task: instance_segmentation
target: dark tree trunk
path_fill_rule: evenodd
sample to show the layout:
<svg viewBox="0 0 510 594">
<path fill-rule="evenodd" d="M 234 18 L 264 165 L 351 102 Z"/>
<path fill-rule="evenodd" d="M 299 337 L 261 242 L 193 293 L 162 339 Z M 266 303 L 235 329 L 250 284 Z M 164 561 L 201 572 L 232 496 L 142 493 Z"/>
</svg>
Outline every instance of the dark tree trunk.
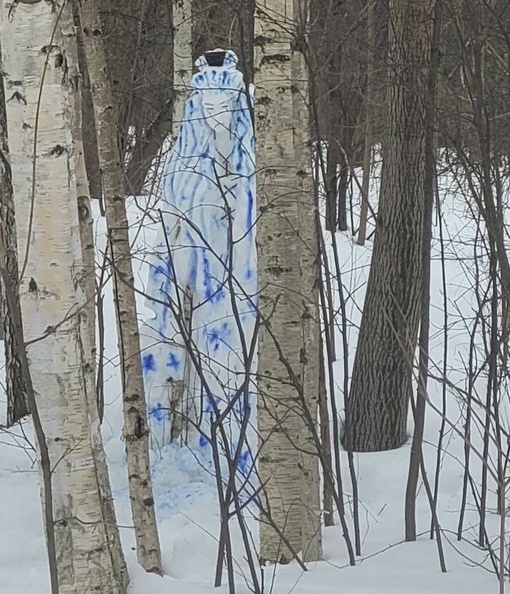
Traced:
<svg viewBox="0 0 510 594">
<path fill-rule="evenodd" d="M 338 190 L 337 194 L 338 198 L 338 208 L 337 210 L 338 214 L 337 218 L 338 230 L 343 231 L 348 230 L 347 213 L 347 197 L 349 182 L 349 166 L 344 155 L 340 155 L 340 166 L 338 180 Z"/>
<path fill-rule="evenodd" d="M 406 426 L 419 319 L 422 272 L 422 249 L 425 197 L 424 193 L 426 141 L 427 99 L 433 19 L 434 0 L 390 0 L 389 70 L 388 83 L 388 129 L 385 143 L 378 217 L 373 254 L 352 378 L 349 413 L 345 438 L 353 451 L 380 451 L 401 447 L 406 440 Z"/>
<path fill-rule="evenodd" d="M 18 279 L 19 275 L 17 253 L 17 243 L 15 227 L 15 217 L 11 171 L 8 159 L 8 142 L 4 87 L 0 83 L 0 145 L 1 149 L 0 162 L 0 223 L 3 228 L 3 235 L 5 239 L 5 245 L 6 271 L 10 279 L 12 289 L 17 296 L 19 283 Z M 15 331 L 2 282 L 0 294 L 0 314 L 3 326 L 5 353 L 5 374 L 7 398 L 7 425 L 10 426 L 28 415 L 29 411 L 26 399 L 26 393 L 18 347 L 16 342 Z"/>
<path fill-rule="evenodd" d="M 405 536 L 407 541 L 415 541 L 417 537 L 416 516 L 416 498 L 420 468 L 423 461 L 423 454 L 422 450 L 424 431 L 429 365 L 430 303 L 432 232 L 432 223 L 434 207 L 434 199 L 437 176 L 436 172 L 435 153 L 437 78 L 440 56 L 439 48 L 441 36 L 442 16 L 442 0 L 435 0 L 433 40 L 431 50 L 431 62 L 428 94 L 425 169 L 424 186 L 425 190 L 424 233 L 422 247 L 423 275 L 421 305 L 421 315 L 419 341 L 419 369 L 416 405 L 414 409 L 414 430 L 405 500 Z"/>
<path fill-rule="evenodd" d="M 331 446 L 330 418 L 328 407 L 328 400 L 326 374 L 326 364 L 324 358 L 324 338 L 321 338 L 319 356 L 319 398 L 320 430 L 322 453 L 324 459 L 324 463 L 331 475 L 334 473 Z M 334 526 L 334 497 L 332 485 L 330 481 L 325 478 L 323 480 L 323 496 L 324 522 L 325 526 Z M 327 336 L 325 340 L 330 340 Z"/>
<path fill-rule="evenodd" d="M 327 154 L 326 177 L 326 182 L 325 186 L 326 194 L 326 229 L 329 231 L 336 232 L 337 205 L 338 185 L 338 172 L 339 152 L 337 143 L 334 139 L 330 139 Z"/>
<path fill-rule="evenodd" d="M 102 200 L 102 183 L 96 134 L 95 114 L 94 115 L 92 94 L 83 45 L 83 36 L 79 27 L 77 28 L 78 51 L 78 60 L 82 83 L 80 88 L 81 92 L 81 98 L 82 114 L 81 118 L 82 124 L 82 134 L 85 163 L 89 187 L 89 192 L 92 199 Z M 72 6 L 77 19 L 77 8 L 76 3 Z"/>
</svg>

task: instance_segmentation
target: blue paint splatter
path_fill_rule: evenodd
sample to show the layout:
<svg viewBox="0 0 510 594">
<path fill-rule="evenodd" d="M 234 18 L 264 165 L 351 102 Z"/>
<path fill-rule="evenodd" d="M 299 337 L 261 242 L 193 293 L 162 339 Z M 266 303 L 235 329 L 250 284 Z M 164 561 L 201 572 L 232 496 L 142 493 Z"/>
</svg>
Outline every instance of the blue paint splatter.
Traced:
<svg viewBox="0 0 510 594">
<path fill-rule="evenodd" d="M 239 458 L 237 468 L 241 474 L 245 477 L 247 477 L 252 467 L 252 459 L 249 450 L 244 450 L 246 451 L 242 452 Z"/>
<path fill-rule="evenodd" d="M 151 353 L 147 353 L 149 354 L 145 354 L 142 358 L 142 366 L 144 373 L 153 372 L 155 372 L 157 367 L 155 358 L 153 354 Z"/>
<path fill-rule="evenodd" d="M 153 406 L 149 408 L 149 413 L 150 417 L 156 421 L 156 422 L 161 423 L 165 421 L 168 417 L 167 411 L 160 402 L 156 402 Z"/>
<path fill-rule="evenodd" d="M 231 330 L 229 325 L 226 321 L 219 326 L 205 328 L 208 343 L 216 354 L 219 350 L 222 344 L 229 344 L 229 339 L 231 334 Z"/>
<path fill-rule="evenodd" d="M 167 359 L 167 367 L 177 372 L 179 370 L 181 363 L 180 359 L 173 353 L 169 353 Z"/>
</svg>

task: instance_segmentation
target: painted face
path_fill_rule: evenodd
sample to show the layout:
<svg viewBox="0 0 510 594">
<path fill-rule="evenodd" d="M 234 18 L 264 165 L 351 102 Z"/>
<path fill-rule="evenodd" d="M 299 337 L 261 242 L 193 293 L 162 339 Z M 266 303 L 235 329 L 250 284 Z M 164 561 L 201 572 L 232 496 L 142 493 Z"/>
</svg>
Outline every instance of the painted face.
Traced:
<svg viewBox="0 0 510 594">
<path fill-rule="evenodd" d="M 229 130 L 232 119 L 232 105 L 230 97 L 224 93 L 204 93 L 202 101 L 203 109 L 207 124 L 214 130 L 219 132 Z"/>
</svg>

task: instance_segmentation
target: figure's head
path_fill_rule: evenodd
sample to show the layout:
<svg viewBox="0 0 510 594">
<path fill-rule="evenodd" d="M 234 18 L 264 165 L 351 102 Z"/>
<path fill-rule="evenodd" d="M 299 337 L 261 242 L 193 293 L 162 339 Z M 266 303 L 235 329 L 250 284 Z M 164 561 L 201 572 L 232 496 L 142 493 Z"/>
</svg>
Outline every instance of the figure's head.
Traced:
<svg viewBox="0 0 510 594">
<path fill-rule="evenodd" d="M 230 129 L 235 112 L 241 108 L 239 102 L 240 94 L 245 93 L 245 86 L 242 73 L 237 68 L 238 59 L 235 53 L 230 50 L 217 49 L 207 52 L 196 61 L 198 71 L 192 78 L 192 97 L 196 98 L 201 105 L 206 122 L 210 127 L 218 131 Z"/>
<path fill-rule="evenodd" d="M 200 183 L 205 183 L 204 171 L 210 168 L 211 160 L 203 157 L 215 156 L 215 151 L 219 149 L 221 154 L 229 160 L 229 170 L 240 175 L 250 176 L 254 174 L 254 145 L 251 104 L 252 98 L 245 85 L 243 75 L 237 68 L 237 56 L 231 50 L 215 50 L 205 54 L 196 63 L 198 70 L 193 76 L 191 84 L 191 92 L 186 102 L 179 134 L 164 172 L 170 183 L 175 184 L 172 174 L 176 172 L 201 172 Z M 212 136 L 211 129 L 218 133 Z M 215 141 L 222 144 L 214 146 Z"/>
<path fill-rule="evenodd" d="M 228 91 L 206 90 L 201 93 L 201 97 L 202 108 L 204 113 L 205 121 L 212 129 L 218 132 L 226 130 L 230 130 L 233 117 L 233 113 L 234 109 L 232 93 Z"/>
</svg>

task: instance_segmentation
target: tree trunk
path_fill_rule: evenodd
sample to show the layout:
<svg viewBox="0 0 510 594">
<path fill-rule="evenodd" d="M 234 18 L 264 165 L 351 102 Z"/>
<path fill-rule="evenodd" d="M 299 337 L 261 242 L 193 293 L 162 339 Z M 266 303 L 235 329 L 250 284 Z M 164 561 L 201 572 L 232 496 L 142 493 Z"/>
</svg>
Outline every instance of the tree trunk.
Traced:
<svg viewBox="0 0 510 594">
<path fill-rule="evenodd" d="M 321 344 L 320 356 L 319 383 L 319 400 L 320 422 L 322 453 L 325 465 L 330 473 L 333 475 L 333 465 L 331 445 L 330 418 L 329 413 L 326 374 L 326 364 L 324 358 L 323 349 L 324 345 Z M 323 497 L 324 519 L 325 526 L 334 526 L 334 496 L 331 482 L 324 477 L 323 480 Z M 327 336 L 325 340 L 330 340 Z"/>
<path fill-rule="evenodd" d="M 422 245 L 425 196 L 424 191 L 428 75 L 429 71 L 434 0 L 391 0 L 388 97 L 388 132 L 385 144 L 380 197 L 374 248 L 353 372 L 350 397 L 351 405 L 347 421 L 346 442 L 355 451 L 380 451 L 401 447 L 406 439 L 406 425 L 419 318 L 422 271 Z"/>
<path fill-rule="evenodd" d="M 150 471 L 147 413 L 141 365 L 140 343 L 134 287 L 134 283 L 120 154 L 117 141 L 115 113 L 112 94 L 108 76 L 101 24 L 96 0 L 82 0 L 79 5 L 85 52 L 93 97 L 96 122 L 100 166 L 102 171 L 105 196 L 105 207 L 114 278 L 114 289 L 119 347 L 123 383 L 124 423 L 123 434 L 126 444 L 131 507 L 136 536 L 138 561 L 146 571 L 162 573 L 161 555 L 155 513 L 155 506 Z"/>
<path fill-rule="evenodd" d="M 185 102 L 187 97 L 189 85 L 192 77 L 193 62 L 192 55 L 192 0 L 173 0 L 173 12 L 174 34 L 173 42 L 174 46 L 174 58 L 173 56 L 174 76 L 173 119 L 173 139 L 177 137 L 182 120 Z"/>
<path fill-rule="evenodd" d="M 337 211 L 338 189 L 338 166 L 340 159 L 340 152 L 337 141 L 331 136 L 328 144 L 326 170 L 326 221 L 325 219 L 326 230 L 336 233 L 337 227 Z"/>
<path fill-rule="evenodd" d="M 425 202 L 422 253 L 423 271 L 419 343 L 418 384 L 416 402 L 414 409 L 414 430 L 405 500 L 405 533 L 406 541 L 415 541 L 417 537 L 416 518 L 416 502 L 420 467 L 423 462 L 423 443 L 429 367 L 430 305 L 431 267 L 431 255 L 433 235 L 432 224 L 437 176 L 435 154 L 437 79 L 439 67 L 442 18 L 442 0 L 435 0 L 433 38 L 431 48 L 431 59 L 427 95 L 427 106 L 425 158 L 424 192 Z"/>
<path fill-rule="evenodd" d="M 58 26 L 62 5 L 57 1 L 53 7 L 46 2 L 14 3 L 2 0 L 0 16 L 0 33 L 3 46 L 6 98 L 17 227 L 19 262 L 26 262 L 19 290 L 29 362 L 41 421 L 47 441 L 52 471 L 56 554 L 58 559 L 58 581 L 61 592 L 72 594 L 122 594 L 126 592 L 128 579 L 115 518 L 104 457 L 91 376 L 89 337 L 84 314 L 86 304 L 76 187 L 73 171 L 75 157 L 70 125 L 63 43 Z M 42 498 L 47 496 L 43 487 Z"/>
<path fill-rule="evenodd" d="M 173 49 L 173 78 L 174 82 L 172 136 L 174 144 L 178 136 L 184 113 L 184 109 L 193 72 L 192 43 L 192 25 L 193 21 L 192 0 L 173 0 L 173 20 L 174 26 Z M 186 425 L 185 435 L 187 435 L 188 404 L 190 392 L 189 379 L 189 373 L 184 373 L 183 378 L 173 382 L 172 395 L 170 406 L 170 412 L 172 420 L 171 431 L 171 440 L 181 438 L 184 425 Z M 191 322 L 191 311 L 190 292 L 188 287 L 184 287 L 183 297 L 185 322 L 188 327 Z M 184 361 L 184 368 L 189 370 L 191 364 L 188 353 L 183 353 Z"/>
<path fill-rule="evenodd" d="M 6 272 L 9 276 L 13 291 L 17 296 L 18 292 L 19 276 L 14 202 L 12 182 L 12 172 L 9 160 L 7 125 L 4 87 L 2 82 L 0 86 L 0 141 L 2 166 L 0 176 L 0 214 L 4 230 L 6 263 Z M 20 357 L 17 347 L 14 327 L 7 301 L 3 283 L 0 283 L 1 293 L 0 317 L 3 323 L 3 336 L 5 352 L 5 376 L 7 399 L 7 426 L 11 426 L 29 414 L 29 409 L 27 401 Z"/>
<path fill-rule="evenodd" d="M 101 174 L 98 151 L 92 95 L 84 51 L 82 34 L 80 30 L 77 31 L 78 53 L 78 63 L 80 75 L 81 103 L 81 131 L 83 146 L 84 158 L 88 183 L 88 193 L 91 199 L 99 200 L 102 205 L 102 195 L 103 195 Z M 73 11 L 76 17 L 77 6 L 73 2 Z"/>
<path fill-rule="evenodd" d="M 263 0 L 256 3 L 256 34 L 257 138 L 259 219 L 257 225 L 259 301 L 263 323 L 259 337 L 258 366 L 258 421 L 260 440 L 259 472 L 262 483 L 266 485 L 267 511 L 275 527 L 263 516 L 260 528 L 260 553 L 262 561 L 287 563 L 301 550 L 305 560 L 318 560 L 321 554 L 320 505 L 317 448 L 317 411 L 319 367 L 318 272 L 317 245 L 311 172 L 312 159 L 308 135 L 307 74 L 304 57 L 298 49 L 305 47 L 303 37 L 306 25 L 306 2 L 286 0 Z M 294 31 L 300 41 L 295 44 Z"/>
<path fill-rule="evenodd" d="M 363 172 L 361 197 L 360 223 L 357 241 L 358 245 L 365 245 L 368 218 L 372 144 L 373 144 L 373 131 L 374 125 L 372 103 L 374 99 L 374 61 L 376 41 L 375 22 L 375 0 L 368 0 L 366 26 L 367 54 L 368 58 L 366 68 L 366 81 L 364 102 L 365 108 L 364 154 L 363 157 Z"/>
<path fill-rule="evenodd" d="M 83 138 L 81 81 L 79 63 L 77 29 L 71 3 L 67 2 L 60 19 L 63 43 L 63 51 L 67 68 L 64 82 L 67 86 L 69 102 L 69 111 L 68 115 L 74 142 L 74 168 L 80 227 L 80 239 L 84 272 L 84 279 L 86 302 L 84 317 L 88 327 L 89 343 L 91 350 L 90 361 L 93 366 L 93 377 L 95 377 L 96 329 L 95 302 L 96 287 L 95 276 L 95 255 L 93 221 L 90 202 L 89 184 L 86 167 Z"/>
<path fill-rule="evenodd" d="M 340 160 L 338 180 L 338 209 L 337 223 L 339 231 L 347 231 L 349 227 L 347 221 L 347 200 L 350 174 L 349 173 L 349 163 L 348 163 L 345 155 L 341 153 L 340 156 Z M 351 205 L 351 217 L 352 215 L 352 203 Z"/>
</svg>

